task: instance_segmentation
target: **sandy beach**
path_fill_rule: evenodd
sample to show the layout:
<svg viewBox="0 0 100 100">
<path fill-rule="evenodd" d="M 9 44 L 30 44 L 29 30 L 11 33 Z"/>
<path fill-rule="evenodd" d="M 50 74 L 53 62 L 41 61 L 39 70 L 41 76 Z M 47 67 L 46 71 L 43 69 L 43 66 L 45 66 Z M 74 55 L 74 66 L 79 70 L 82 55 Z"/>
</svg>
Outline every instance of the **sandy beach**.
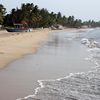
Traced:
<svg viewBox="0 0 100 100">
<path fill-rule="evenodd" d="M 81 38 L 77 36 L 80 36 L 80 32 L 86 31 L 82 29 L 76 29 L 56 30 L 44 29 L 40 29 L 36 30 L 32 31 L 34 32 L 26 33 L 8 33 L 5 31 L 1 31 L 0 38 L 0 46 L 1 54 L 0 59 L 2 62 L 1 61 L 0 65 L 2 64 L 0 72 L 0 96 L 0 100 L 16 100 L 16 99 L 25 97 L 29 95 L 33 95 L 35 90 L 39 85 L 37 81 L 40 80 L 44 80 L 55 79 L 59 78 L 64 77 L 70 73 L 84 72 L 89 70 L 92 65 L 89 61 L 84 60 L 84 58 L 86 58 L 88 54 L 88 52 L 86 52 L 86 48 L 80 42 Z M 80 66 L 81 63 L 81 68 Z"/>
<path fill-rule="evenodd" d="M 49 31 L 49 29 L 44 29 L 42 30 L 34 30 L 33 32 L 19 33 L 9 33 L 5 31 L 7 30 L 3 31 L 0 31 L 0 68 L 3 68 L 8 64 L 14 60 L 19 58 L 27 54 L 34 53 L 39 46 L 40 42 L 46 39 L 47 37 L 47 35 Z"/>
<path fill-rule="evenodd" d="M 40 45 L 39 44 L 46 39 L 47 39 L 49 31 L 50 32 L 58 31 L 62 31 L 64 30 L 52 30 L 52 31 L 49 29 L 36 29 L 32 32 L 18 33 L 19 32 L 15 33 L 8 33 L 5 29 L 4 31 L 0 31 L 0 69 L 5 67 L 6 65 L 15 60 L 27 54 L 30 54 L 36 52 L 37 49 Z M 72 32 L 80 31 L 80 28 L 79 30 L 75 29 L 69 29 L 69 28 L 65 30 L 64 31 L 70 32 L 74 31 Z"/>
</svg>

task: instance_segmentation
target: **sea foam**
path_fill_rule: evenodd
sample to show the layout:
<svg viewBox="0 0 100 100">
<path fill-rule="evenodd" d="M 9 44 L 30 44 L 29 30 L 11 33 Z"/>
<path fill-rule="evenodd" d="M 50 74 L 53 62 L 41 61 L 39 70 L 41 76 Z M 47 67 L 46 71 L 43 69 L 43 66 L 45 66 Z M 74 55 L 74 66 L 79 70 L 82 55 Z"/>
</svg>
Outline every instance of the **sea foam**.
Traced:
<svg viewBox="0 0 100 100">
<path fill-rule="evenodd" d="M 87 38 L 83 38 L 80 42 L 86 46 L 88 50 L 86 50 L 90 53 L 89 57 L 85 58 L 85 60 L 89 60 L 93 63 L 95 64 L 94 69 L 90 71 L 86 72 L 76 73 L 70 73 L 68 76 L 54 80 L 38 80 L 39 85 L 40 86 L 35 89 L 35 93 L 32 95 L 30 95 L 26 97 L 18 99 L 16 100 L 100 100 L 100 65 L 96 59 L 97 56 L 100 56 L 100 55 L 98 55 L 100 52 L 99 46 L 99 42 L 94 41 L 96 40 L 91 40 Z"/>
</svg>

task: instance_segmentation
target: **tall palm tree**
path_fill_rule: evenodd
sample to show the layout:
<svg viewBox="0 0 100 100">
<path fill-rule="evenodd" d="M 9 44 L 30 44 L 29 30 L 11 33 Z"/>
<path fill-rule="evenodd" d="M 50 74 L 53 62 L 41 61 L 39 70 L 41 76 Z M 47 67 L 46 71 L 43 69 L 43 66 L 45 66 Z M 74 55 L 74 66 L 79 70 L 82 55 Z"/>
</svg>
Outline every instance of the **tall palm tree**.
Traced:
<svg viewBox="0 0 100 100">
<path fill-rule="evenodd" d="M 0 24 L 2 24 L 4 20 L 4 16 L 6 12 L 6 8 L 4 8 L 4 7 L 1 3 L 0 5 Z"/>
</svg>

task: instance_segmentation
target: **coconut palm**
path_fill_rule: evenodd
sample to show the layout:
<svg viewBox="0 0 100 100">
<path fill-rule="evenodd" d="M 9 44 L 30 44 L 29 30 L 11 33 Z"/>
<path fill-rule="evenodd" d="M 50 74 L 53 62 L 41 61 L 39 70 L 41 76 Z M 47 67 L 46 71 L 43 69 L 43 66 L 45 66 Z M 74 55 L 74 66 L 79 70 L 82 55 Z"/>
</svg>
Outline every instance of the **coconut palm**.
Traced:
<svg viewBox="0 0 100 100">
<path fill-rule="evenodd" d="M 0 24 L 2 24 L 4 20 L 4 15 L 5 17 L 6 10 L 2 4 L 0 4 Z"/>
</svg>

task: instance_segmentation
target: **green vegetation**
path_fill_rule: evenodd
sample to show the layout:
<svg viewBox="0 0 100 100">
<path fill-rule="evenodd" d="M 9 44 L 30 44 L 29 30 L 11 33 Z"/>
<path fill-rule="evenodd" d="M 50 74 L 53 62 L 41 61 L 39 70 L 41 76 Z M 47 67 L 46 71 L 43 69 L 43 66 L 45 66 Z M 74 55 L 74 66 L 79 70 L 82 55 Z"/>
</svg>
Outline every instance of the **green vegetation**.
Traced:
<svg viewBox="0 0 100 100">
<path fill-rule="evenodd" d="M 85 21 L 84 20 L 83 25 L 87 25 L 89 27 L 100 27 L 100 21 L 96 22 L 92 20 L 88 20 L 90 21 Z"/>
<path fill-rule="evenodd" d="M 100 22 L 96 22 L 92 20 L 93 21 L 88 20 L 90 21 L 81 22 L 83 21 L 80 19 L 75 19 L 74 16 L 68 16 L 70 17 L 63 16 L 59 11 L 57 14 L 53 12 L 48 12 L 48 10 L 43 8 L 44 9 L 39 9 L 39 7 L 38 6 L 33 4 L 34 3 L 26 3 L 28 4 L 23 4 L 22 3 L 21 8 L 16 8 L 16 9 L 14 8 L 12 9 L 10 14 L 5 15 L 6 10 L 2 4 L 0 4 L 0 24 L 3 24 L 5 26 L 13 26 L 14 23 L 21 23 L 29 27 L 35 28 L 44 27 L 49 27 L 59 25 L 61 25 L 65 27 L 76 28 L 81 28 L 83 26 L 94 27 L 98 27 L 100 26 Z"/>
<path fill-rule="evenodd" d="M 6 10 L 2 4 L 0 4 L 0 24 L 3 24 L 4 20 L 4 15 L 5 17 Z"/>
</svg>

